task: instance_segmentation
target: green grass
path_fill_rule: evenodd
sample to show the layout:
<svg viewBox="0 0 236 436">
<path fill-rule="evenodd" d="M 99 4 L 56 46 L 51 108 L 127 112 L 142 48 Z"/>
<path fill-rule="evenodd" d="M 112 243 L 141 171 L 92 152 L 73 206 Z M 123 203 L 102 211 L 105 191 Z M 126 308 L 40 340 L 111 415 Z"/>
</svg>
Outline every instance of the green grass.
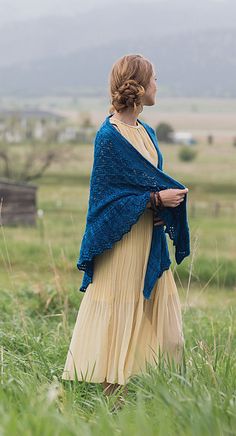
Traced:
<svg viewBox="0 0 236 436">
<path fill-rule="evenodd" d="M 193 290 L 187 305 L 183 305 L 184 332 L 186 341 L 183 365 L 177 368 L 173 365 L 164 365 L 161 361 L 154 367 L 148 367 L 146 374 L 133 377 L 129 384 L 129 390 L 125 406 L 117 413 L 110 412 L 116 396 L 109 399 L 103 396 L 101 385 L 82 382 L 61 381 L 60 377 L 63 367 L 68 345 L 80 300 L 74 289 L 69 289 L 61 294 L 54 288 L 54 295 L 48 303 L 51 289 L 45 289 L 35 293 L 32 289 L 22 288 L 15 294 L 6 290 L 1 292 L 1 306 L 3 310 L 1 321 L 1 347 L 0 432 L 8 435 L 23 434 L 36 435 L 131 434 L 140 435 L 144 432 L 149 435 L 177 434 L 182 435 L 209 435 L 234 434 L 236 422 L 235 392 L 236 384 L 236 342 L 235 319 L 236 311 L 235 298 L 230 291 L 211 290 L 211 306 L 206 295 Z"/>
<path fill-rule="evenodd" d="M 182 307 L 185 342 L 184 358 L 181 366 L 166 365 L 160 360 L 156 367 L 148 367 L 146 373 L 132 378 L 128 386 L 129 392 L 124 406 L 118 413 L 111 413 L 115 396 L 108 399 L 104 396 L 100 384 L 62 381 L 61 376 L 72 332 L 83 293 L 78 291 L 83 275 L 76 269 L 76 262 L 83 233 L 87 209 L 89 173 L 92 155 L 92 147 L 79 147 L 74 151 L 79 155 L 63 171 L 57 164 L 39 181 L 38 198 L 38 207 L 44 210 L 43 220 L 38 220 L 36 227 L 0 227 L 1 278 L 0 289 L 1 316 L 0 321 L 0 435 L 47 435 L 144 435 L 234 435 L 236 426 L 236 267 L 236 235 L 234 218 L 224 207 L 228 201 L 234 201 L 235 173 L 235 158 L 228 154 L 228 171 L 220 172 L 220 182 L 217 177 L 220 155 L 217 148 L 213 153 L 211 163 L 205 162 L 201 153 L 209 154 L 203 147 L 195 163 L 183 163 L 177 161 L 177 149 L 164 148 L 170 174 L 183 181 L 186 186 L 191 186 L 188 203 L 221 201 L 223 207 L 218 217 L 212 214 L 210 209 L 197 209 L 194 214 L 188 213 L 191 235 L 191 254 L 180 266 L 175 264 L 173 243 L 168 240 L 172 261 L 172 268 L 179 291 Z M 200 161 L 203 168 L 200 179 L 195 171 Z"/>
</svg>

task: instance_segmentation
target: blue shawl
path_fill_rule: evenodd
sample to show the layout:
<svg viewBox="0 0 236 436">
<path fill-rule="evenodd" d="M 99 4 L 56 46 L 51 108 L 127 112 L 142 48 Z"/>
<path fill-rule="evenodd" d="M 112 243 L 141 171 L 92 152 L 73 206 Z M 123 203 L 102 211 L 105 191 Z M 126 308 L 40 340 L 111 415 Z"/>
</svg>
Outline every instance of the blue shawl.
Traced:
<svg viewBox="0 0 236 436">
<path fill-rule="evenodd" d="M 113 114 L 106 117 L 95 136 L 93 166 L 90 177 L 90 190 L 85 232 L 82 239 L 80 250 L 80 255 L 77 261 L 77 269 L 84 271 L 83 281 L 79 290 L 83 292 L 92 281 L 95 256 L 112 247 L 115 242 L 120 240 L 125 233 L 129 232 L 131 228 L 138 220 L 140 216 L 145 210 L 147 204 L 150 200 L 150 191 L 157 191 L 172 188 L 184 189 L 186 187 L 162 170 L 163 158 L 154 129 L 138 118 L 138 122 L 143 125 L 150 137 L 158 153 L 158 167 L 154 165 L 148 160 L 111 124 L 109 119 Z M 164 220 L 165 224 L 153 226 L 152 240 L 148 262 L 145 276 L 143 294 L 145 299 L 149 299 L 156 281 L 171 264 L 166 237 L 167 232 L 175 247 L 175 258 L 178 265 L 183 259 L 190 254 L 190 245 L 189 230 L 187 218 L 187 194 L 185 194 L 184 199 L 177 207 L 165 207 L 158 214 L 160 218 Z"/>
</svg>

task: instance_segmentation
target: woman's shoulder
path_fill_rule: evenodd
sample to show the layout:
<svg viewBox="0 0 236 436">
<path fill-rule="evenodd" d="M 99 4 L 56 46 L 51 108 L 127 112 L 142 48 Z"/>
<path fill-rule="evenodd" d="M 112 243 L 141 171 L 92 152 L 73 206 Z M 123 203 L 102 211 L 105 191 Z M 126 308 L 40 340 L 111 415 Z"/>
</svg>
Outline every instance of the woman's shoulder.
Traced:
<svg viewBox="0 0 236 436">
<path fill-rule="evenodd" d="M 96 138 L 97 140 L 106 139 L 112 139 L 113 137 L 114 130 L 117 131 L 117 130 L 113 124 L 114 123 L 110 123 L 109 120 L 105 120 L 100 126 L 96 133 Z"/>
<path fill-rule="evenodd" d="M 115 138 L 117 142 L 117 137 L 116 133 L 120 132 L 115 124 L 115 123 L 109 121 L 108 116 L 101 124 L 98 129 L 96 133 L 95 140 L 97 141 L 106 139 L 111 140 Z M 155 130 L 147 123 L 142 120 L 139 119 L 139 120 L 144 128 L 146 130 L 150 132 L 155 135 Z M 114 138 L 114 134 L 115 132 L 115 136 Z"/>
</svg>

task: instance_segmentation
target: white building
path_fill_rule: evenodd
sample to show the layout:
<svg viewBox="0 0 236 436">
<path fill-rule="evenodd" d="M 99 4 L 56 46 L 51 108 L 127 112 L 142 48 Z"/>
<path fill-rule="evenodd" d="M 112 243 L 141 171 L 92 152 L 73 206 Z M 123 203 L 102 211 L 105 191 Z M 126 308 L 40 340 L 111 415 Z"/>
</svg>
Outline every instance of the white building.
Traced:
<svg viewBox="0 0 236 436">
<path fill-rule="evenodd" d="M 174 132 L 171 134 L 170 135 L 173 140 L 174 143 L 176 143 L 188 145 L 195 144 L 196 142 L 196 141 L 193 136 L 190 132 L 178 131 L 179 132 Z"/>
</svg>

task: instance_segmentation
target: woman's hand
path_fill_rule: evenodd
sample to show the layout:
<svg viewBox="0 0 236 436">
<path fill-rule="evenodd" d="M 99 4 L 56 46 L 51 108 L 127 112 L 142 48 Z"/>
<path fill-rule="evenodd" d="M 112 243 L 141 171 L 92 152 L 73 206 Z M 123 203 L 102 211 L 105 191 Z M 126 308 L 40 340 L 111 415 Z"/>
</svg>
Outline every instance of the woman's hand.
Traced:
<svg viewBox="0 0 236 436">
<path fill-rule="evenodd" d="M 170 207 L 177 207 L 184 199 L 185 194 L 188 192 L 188 188 L 180 189 L 170 189 L 172 188 L 164 190 L 159 191 L 163 206 Z M 158 214 L 153 213 L 153 218 L 154 226 L 159 225 L 165 225 L 165 221 L 162 220 L 158 215 Z M 152 209 L 152 205 L 149 201 L 146 206 L 147 207 Z"/>
<path fill-rule="evenodd" d="M 172 188 L 168 189 L 159 191 L 160 196 L 163 204 L 163 206 L 170 207 L 177 207 L 184 199 L 185 194 L 188 192 L 188 188 L 180 189 L 173 189 Z"/>
</svg>

